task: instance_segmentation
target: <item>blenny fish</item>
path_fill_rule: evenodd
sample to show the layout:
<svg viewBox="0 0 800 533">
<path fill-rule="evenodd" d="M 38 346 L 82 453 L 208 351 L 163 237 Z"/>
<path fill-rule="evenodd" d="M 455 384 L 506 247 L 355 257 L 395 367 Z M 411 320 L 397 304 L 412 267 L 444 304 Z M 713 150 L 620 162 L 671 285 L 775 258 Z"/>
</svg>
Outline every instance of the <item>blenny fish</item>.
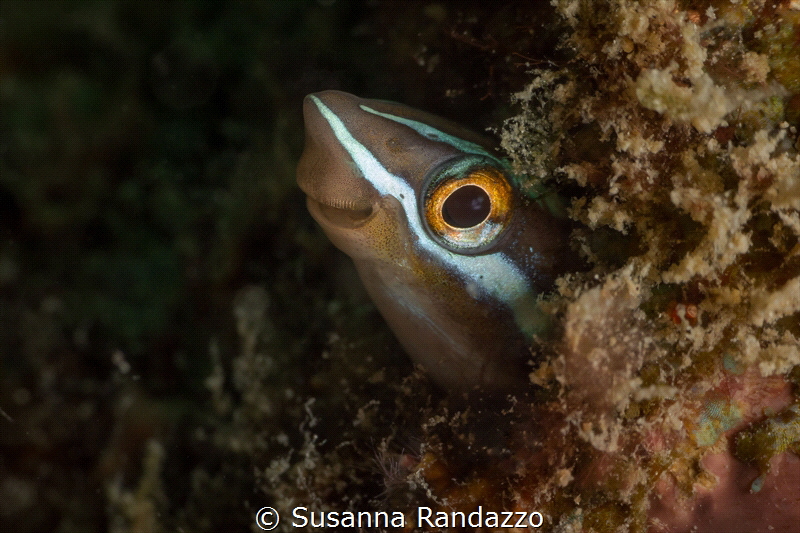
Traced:
<svg viewBox="0 0 800 533">
<path fill-rule="evenodd" d="M 498 156 L 490 141 L 447 120 L 397 103 L 360 98 L 337 90 L 308 95 L 304 100 L 305 147 L 297 168 L 297 182 L 307 196 L 307 207 L 334 245 L 351 257 L 371 298 L 409 355 L 441 386 L 461 391 L 474 387 L 503 390 L 529 383 L 532 338 L 548 330 L 550 319 L 538 304 L 539 296 L 552 289 L 555 278 L 575 261 L 568 247 L 568 223 L 544 194 L 524 195 L 508 163 Z"/>
</svg>

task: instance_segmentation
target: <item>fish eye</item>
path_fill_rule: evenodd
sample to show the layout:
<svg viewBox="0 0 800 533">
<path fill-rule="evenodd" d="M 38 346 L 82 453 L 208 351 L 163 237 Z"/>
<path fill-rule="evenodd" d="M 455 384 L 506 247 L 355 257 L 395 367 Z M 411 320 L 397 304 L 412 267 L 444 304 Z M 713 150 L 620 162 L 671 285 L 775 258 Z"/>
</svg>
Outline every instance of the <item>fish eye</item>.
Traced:
<svg viewBox="0 0 800 533">
<path fill-rule="evenodd" d="M 453 191 L 445 200 L 442 205 L 442 216 L 446 224 L 458 228 L 465 229 L 476 226 L 485 220 L 491 211 L 491 200 L 488 193 L 482 188 L 476 185 L 465 185 Z"/>
<path fill-rule="evenodd" d="M 447 161 L 429 173 L 424 182 L 420 208 L 426 229 L 433 239 L 449 250 L 462 254 L 475 254 L 487 252 L 508 226 L 511 218 L 514 197 L 512 184 L 506 174 L 495 160 L 485 157 L 469 155 Z"/>
</svg>

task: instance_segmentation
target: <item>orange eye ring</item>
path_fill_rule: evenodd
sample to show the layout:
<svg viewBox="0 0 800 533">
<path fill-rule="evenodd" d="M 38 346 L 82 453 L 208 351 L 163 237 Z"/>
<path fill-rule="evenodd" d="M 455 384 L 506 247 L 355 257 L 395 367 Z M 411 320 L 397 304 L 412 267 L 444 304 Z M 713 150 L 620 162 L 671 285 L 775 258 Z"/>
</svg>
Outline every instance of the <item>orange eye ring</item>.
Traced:
<svg viewBox="0 0 800 533">
<path fill-rule="evenodd" d="M 487 159 L 472 157 L 447 163 L 446 167 L 434 171 L 421 198 L 425 223 L 430 234 L 441 244 L 453 251 L 464 254 L 475 254 L 484 252 L 492 245 L 508 226 L 513 210 L 514 190 L 505 173 Z"/>
</svg>

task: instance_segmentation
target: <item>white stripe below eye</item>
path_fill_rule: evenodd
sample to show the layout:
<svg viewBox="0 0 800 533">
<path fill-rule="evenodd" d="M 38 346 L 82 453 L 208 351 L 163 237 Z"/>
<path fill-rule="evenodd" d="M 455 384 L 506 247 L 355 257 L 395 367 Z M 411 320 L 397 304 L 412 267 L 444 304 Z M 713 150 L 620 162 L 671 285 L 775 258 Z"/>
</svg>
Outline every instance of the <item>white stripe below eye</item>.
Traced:
<svg viewBox="0 0 800 533">
<path fill-rule="evenodd" d="M 440 246 L 428 236 L 422 225 L 418 212 L 415 192 L 402 177 L 391 174 L 364 145 L 355 139 L 338 116 L 332 111 L 316 96 L 310 95 L 312 99 L 339 141 L 349 154 L 363 175 L 381 195 L 391 195 L 402 205 L 412 233 L 417 236 L 419 246 L 465 280 L 468 289 L 477 287 L 509 306 L 514 313 L 517 324 L 524 333 L 536 334 L 543 326 L 534 295 L 526 278 L 514 264 L 502 253 L 497 253 L 475 256 L 458 255 Z"/>
</svg>

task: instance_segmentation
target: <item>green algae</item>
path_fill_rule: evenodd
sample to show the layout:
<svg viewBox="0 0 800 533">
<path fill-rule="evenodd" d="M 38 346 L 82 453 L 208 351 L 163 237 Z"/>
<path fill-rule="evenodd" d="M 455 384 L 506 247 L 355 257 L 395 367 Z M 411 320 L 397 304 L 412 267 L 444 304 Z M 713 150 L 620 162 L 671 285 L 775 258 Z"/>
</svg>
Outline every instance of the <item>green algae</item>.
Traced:
<svg viewBox="0 0 800 533">
<path fill-rule="evenodd" d="M 706 401 L 698 420 L 696 421 L 697 427 L 693 432 L 693 437 L 698 446 L 706 447 L 715 444 L 723 433 L 735 427 L 742 420 L 742 412 L 740 407 L 729 401 L 722 399 Z"/>
<path fill-rule="evenodd" d="M 783 410 L 760 421 L 737 433 L 735 440 L 734 453 L 740 460 L 757 465 L 762 474 L 769 472 L 769 465 L 771 458 L 780 453 L 787 451 L 800 455 L 800 404 L 795 403 Z"/>
</svg>

